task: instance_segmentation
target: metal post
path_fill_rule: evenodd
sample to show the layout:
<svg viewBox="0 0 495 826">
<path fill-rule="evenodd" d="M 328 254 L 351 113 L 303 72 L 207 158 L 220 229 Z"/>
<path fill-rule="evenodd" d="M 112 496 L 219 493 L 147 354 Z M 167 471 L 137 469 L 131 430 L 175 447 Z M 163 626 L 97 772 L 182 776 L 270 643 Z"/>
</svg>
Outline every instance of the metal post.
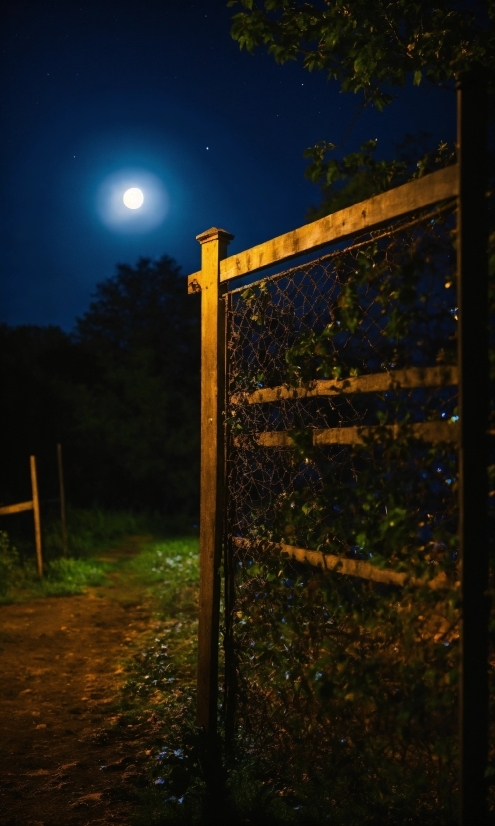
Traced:
<svg viewBox="0 0 495 826">
<path fill-rule="evenodd" d="M 33 511 L 34 523 L 37 566 L 39 576 L 43 577 L 43 563 L 42 556 L 41 533 L 39 501 L 36 465 L 36 458 L 32 454 L 30 457 L 30 465 L 32 492 Z"/>
<path fill-rule="evenodd" d="M 487 473 L 488 381 L 487 229 L 486 176 L 487 161 L 486 144 L 487 103 L 485 82 L 482 71 L 475 70 L 459 78 L 457 86 L 459 187 L 457 247 L 457 281 L 459 314 L 458 333 L 459 405 L 460 442 L 459 449 L 459 529 L 461 573 L 460 756 L 460 821 L 463 826 L 481 826 L 486 823 L 486 770 L 488 746 L 488 635 L 489 601 L 486 593 L 488 586 Z"/>
<path fill-rule="evenodd" d="M 61 530 L 62 548 L 63 556 L 67 558 L 67 537 L 66 516 L 65 493 L 63 470 L 62 451 L 61 444 L 57 444 L 57 458 L 59 482 L 60 500 L 61 522 Z"/>
<path fill-rule="evenodd" d="M 221 546 L 223 527 L 224 467 L 224 425 L 223 420 L 225 369 L 225 331 L 223 303 L 220 299 L 219 268 L 220 262 L 226 255 L 228 244 L 233 237 L 223 229 L 213 228 L 196 237 L 202 246 L 201 357 L 201 447 L 200 534 L 200 584 L 199 603 L 197 723 L 209 735 L 215 734 L 217 717 L 219 618 Z"/>
</svg>

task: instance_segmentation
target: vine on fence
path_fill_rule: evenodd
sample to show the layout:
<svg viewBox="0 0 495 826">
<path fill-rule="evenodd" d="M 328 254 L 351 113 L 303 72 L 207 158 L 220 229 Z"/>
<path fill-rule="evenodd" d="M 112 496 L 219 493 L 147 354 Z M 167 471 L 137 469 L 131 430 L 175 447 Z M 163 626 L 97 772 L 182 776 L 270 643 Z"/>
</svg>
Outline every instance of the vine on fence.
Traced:
<svg viewBox="0 0 495 826">
<path fill-rule="evenodd" d="M 266 771 L 279 794 L 285 797 L 304 781 L 337 823 L 362 818 L 364 822 L 448 822 L 455 816 L 458 626 L 456 481 L 458 460 L 452 435 L 457 418 L 456 386 L 448 378 L 456 360 L 455 215 L 449 204 L 369 235 L 336 252 L 229 294 L 229 447 L 227 467 L 229 500 L 227 527 L 229 598 L 227 606 L 227 691 L 237 739 Z M 406 574 L 404 588 L 320 570 L 284 557 L 281 545 L 317 551 Z M 383 373 L 393 376 L 410 369 L 437 371 L 437 382 L 411 387 L 399 380 L 380 392 L 348 392 L 346 380 Z M 356 427 L 356 444 L 325 443 L 314 434 Z M 445 423 L 441 438 L 431 442 L 418 438 L 417 426 L 427 422 Z M 282 392 L 261 398 L 268 387 Z"/>
</svg>

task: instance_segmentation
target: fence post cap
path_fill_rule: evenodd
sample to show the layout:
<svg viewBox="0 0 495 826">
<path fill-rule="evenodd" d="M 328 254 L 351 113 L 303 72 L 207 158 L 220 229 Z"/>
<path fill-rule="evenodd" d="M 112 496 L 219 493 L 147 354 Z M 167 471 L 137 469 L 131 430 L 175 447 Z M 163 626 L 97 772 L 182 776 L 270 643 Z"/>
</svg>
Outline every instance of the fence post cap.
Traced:
<svg viewBox="0 0 495 826">
<path fill-rule="evenodd" d="M 227 231 L 223 229 L 215 227 L 213 227 L 196 236 L 196 240 L 201 244 L 214 240 L 221 240 L 228 243 L 235 237 Z"/>
</svg>

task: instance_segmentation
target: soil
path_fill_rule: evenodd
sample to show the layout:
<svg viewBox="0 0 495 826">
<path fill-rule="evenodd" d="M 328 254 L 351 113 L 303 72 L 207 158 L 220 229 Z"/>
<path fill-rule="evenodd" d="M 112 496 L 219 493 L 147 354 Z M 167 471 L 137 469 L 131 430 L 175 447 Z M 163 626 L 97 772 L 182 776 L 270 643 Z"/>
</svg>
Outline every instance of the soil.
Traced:
<svg viewBox="0 0 495 826">
<path fill-rule="evenodd" d="M 156 741 L 161 721 L 153 714 L 139 722 L 129 723 L 129 718 L 117 712 L 120 688 L 124 679 L 123 665 L 143 637 L 159 626 L 144 586 L 127 573 L 118 570 L 110 576 L 109 586 L 90 589 L 84 595 L 39 599 L 25 603 L 0 606 L 0 824 L 7 826 L 129 825 L 142 787 L 150 784 L 146 767 L 150 753 L 150 743 Z M 115 560 L 134 554 L 139 550 L 139 538 L 134 538 L 124 547 L 104 555 Z"/>
</svg>

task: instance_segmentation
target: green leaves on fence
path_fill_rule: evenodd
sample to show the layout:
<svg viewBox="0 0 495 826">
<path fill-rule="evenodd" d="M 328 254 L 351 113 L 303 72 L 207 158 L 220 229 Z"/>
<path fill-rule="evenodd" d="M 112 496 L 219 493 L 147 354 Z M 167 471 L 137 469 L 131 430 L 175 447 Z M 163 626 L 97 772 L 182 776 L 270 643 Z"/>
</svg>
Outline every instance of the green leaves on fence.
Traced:
<svg viewBox="0 0 495 826">
<path fill-rule="evenodd" d="M 230 508 L 228 521 L 235 561 L 232 641 L 236 659 L 237 735 L 261 771 L 274 772 L 277 789 L 313 783 L 312 794 L 336 823 L 372 822 L 392 825 L 414 817 L 422 824 L 454 821 L 458 631 L 456 486 L 458 457 L 452 444 L 427 444 L 415 438 L 414 424 L 456 417 L 455 388 L 419 388 L 360 394 L 347 393 L 305 398 L 303 393 L 275 401 L 231 406 L 232 428 L 243 433 L 229 459 Z M 246 289 L 234 299 L 231 312 L 230 393 L 265 387 L 312 385 L 321 378 L 344 378 L 412 366 L 455 362 L 456 304 L 451 218 L 437 213 L 410 219 L 384 236 L 358 240 L 355 245 Z M 276 543 L 328 554 L 405 574 L 417 582 L 401 588 L 298 564 L 273 552 Z M 315 429 L 355 427 L 367 427 L 364 443 L 323 445 L 313 438 Z M 256 434 L 279 430 L 290 433 L 290 446 L 264 446 L 257 443 Z M 434 591 L 425 584 L 442 574 L 451 590 Z M 234 542 L 239 535 L 249 542 Z"/>
</svg>

